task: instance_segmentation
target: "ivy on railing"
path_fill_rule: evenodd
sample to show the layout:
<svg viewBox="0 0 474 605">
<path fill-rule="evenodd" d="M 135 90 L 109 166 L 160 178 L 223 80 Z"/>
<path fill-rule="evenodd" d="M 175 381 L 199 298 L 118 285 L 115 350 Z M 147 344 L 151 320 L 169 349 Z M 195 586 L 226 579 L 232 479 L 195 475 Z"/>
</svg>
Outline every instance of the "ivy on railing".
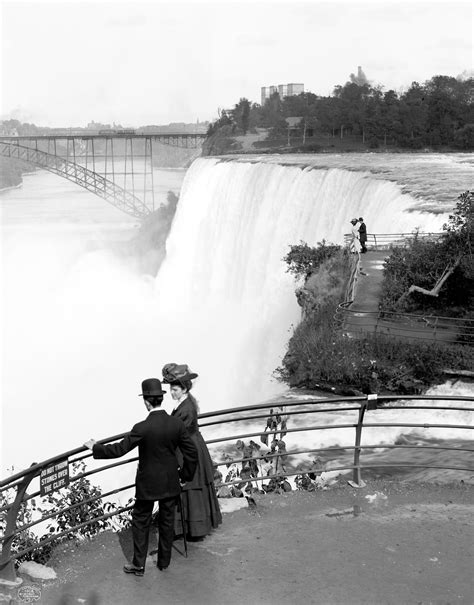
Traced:
<svg viewBox="0 0 474 605">
<path fill-rule="evenodd" d="M 120 513 L 111 518 L 100 518 L 116 511 L 119 507 L 113 502 L 103 501 L 101 488 L 92 484 L 87 478 L 79 476 L 85 472 L 85 461 L 71 462 L 73 477 L 80 477 L 58 492 L 42 498 L 30 498 L 22 501 L 17 519 L 17 526 L 21 530 L 13 537 L 12 548 L 15 552 L 29 551 L 16 559 L 17 566 L 23 561 L 32 560 L 38 563 L 46 563 L 55 547 L 65 542 L 72 542 L 76 544 L 107 529 L 121 529 L 129 526 L 129 516 L 125 513 Z M 8 504 L 14 499 L 14 489 L 12 488 L 0 493 L 0 507 L 4 509 L 0 513 L 0 536 L 5 537 Z M 43 534 L 34 533 L 30 528 L 42 519 L 47 524 Z M 40 544 L 48 539 L 48 544 Z M 134 500 L 129 499 L 127 506 Z"/>
<path fill-rule="evenodd" d="M 222 460 L 227 461 L 225 477 L 218 469 L 218 465 L 214 464 L 215 472 L 215 483 L 218 497 L 224 498 L 231 497 L 241 497 L 247 494 L 272 492 L 279 493 L 292 491 L 292 486 L 288 480 L 286 464 L 288 456 L 286 443 L 283 438 L 287 436 L 287 424 L 289 417 L 284 406 L 280 405 L 274 408 L 270 408 L 263 433 L 260 436 L 260 440 L 268 449 L 262 452 L 262 446 L 252 440 L 245 442 L 240 439 L 235 444 L 235 448 L 243 457 L 239 459 L 235 459 L 227 452 L 222 453 Z M 314 472 L 295 476 L 295 486 L 297 490 L 314 491 L 319 485 L 316 480 L 324 470 L 323 465 L 320 459 L 315 459 L 312 464 L 315 468 Z M 233 485 L 222 485 L 233 481 Z M 265 476 L 270 478 L 265 482 Z M 273 437 L 269 443 L 269 436 Z"/>
</svg>

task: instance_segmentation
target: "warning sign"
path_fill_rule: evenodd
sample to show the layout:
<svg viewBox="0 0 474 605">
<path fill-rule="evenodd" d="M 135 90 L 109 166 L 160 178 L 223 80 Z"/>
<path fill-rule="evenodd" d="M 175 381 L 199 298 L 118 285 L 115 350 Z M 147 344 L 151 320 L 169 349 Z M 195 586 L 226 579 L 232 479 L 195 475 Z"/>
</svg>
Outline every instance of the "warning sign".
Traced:
<svg viewBox="0 0 474 605">
<path fill-rule="evenodd" d="M 67 459 L 60 462 L 56 463 L 44 468 L 41 472 L 40 479 L 40 492 L 41 496 L 49 495 L 51 493 L 69 485 L 69 461 Z"/>
</svg>

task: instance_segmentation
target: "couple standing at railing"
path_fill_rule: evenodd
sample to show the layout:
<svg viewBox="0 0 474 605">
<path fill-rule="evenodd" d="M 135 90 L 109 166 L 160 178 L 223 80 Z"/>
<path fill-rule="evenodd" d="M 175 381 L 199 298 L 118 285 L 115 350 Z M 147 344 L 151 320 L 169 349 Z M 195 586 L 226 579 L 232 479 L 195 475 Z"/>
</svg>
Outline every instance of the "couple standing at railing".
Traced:
<svg viewBox="0 0 474 605">
<path fill-rule="evenodd" d="M 184 537 L 195 539 L 203 538 L 221 523 L 222 519 L 213 481 L 213 466 L 208 449 L 198 427 L 198 408 L 196 400 L 190 392 L 193 380 L 198 375 L 191 372 L 188 366 L 171 363 L 162 367 L 163 381 L 155 378 L 146 379 L 142 383 L 142 396 L 149 415 L 144 421 L 137 423 L 120 442 L 106 445 L 90 440 L 83 444 L 92 450 L 94 458 L 118 458 L 138 446 L 139 460 L 136 478 L 136 492 L 132 515 L 132 529 L 134 552 L 132 563 L 124 566 L 123 572 L 140 576 L 144 575 L 148 546 L 149 532 L 155 500 L 159 502 L 158 517 L 158 530 L 159 534 L 157 567 L 164 571 L 170 563 L 173 539 L 184 532 Z M 171 396 L 178 404 L 171 415 L 161 408 L 164 393 L 162 382 L 170 385 Z"/>
<path fill-rule="evenodd" d="M 352 228 L 351 229 L 352 239 L 350 245 L 350 249 L 351 253 L 358 254 L 367 252 L 366 241 L 367 243 L 367 231 L 365 223 L 363 217 L 359 217 L 359 219 L 355 218 L 351 219 Z"/>
</svg>

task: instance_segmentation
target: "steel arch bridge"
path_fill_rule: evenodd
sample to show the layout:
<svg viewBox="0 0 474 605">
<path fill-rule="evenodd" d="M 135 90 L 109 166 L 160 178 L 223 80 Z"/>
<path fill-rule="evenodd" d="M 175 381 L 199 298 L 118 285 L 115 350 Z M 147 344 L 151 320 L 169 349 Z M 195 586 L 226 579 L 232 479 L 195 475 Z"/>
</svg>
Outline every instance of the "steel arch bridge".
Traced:
<svg viewBox="0 0 474 605">
<path fill-rule="evenodd" d="M 153 144 L 157 143 L 189 149 L 199 149 L 207 136 L 202 133 L 124 134 L 116 133 L 98 134 L 70 133 L 66 134 L 53 134 L 33 136 L 0 136 L 0 156 L 23 161 L 47 170 L 71 181 L 102 198 L 123 212 L 140 219 L 155 210 L 155 197 L 153 167 Z"/>
</svg>

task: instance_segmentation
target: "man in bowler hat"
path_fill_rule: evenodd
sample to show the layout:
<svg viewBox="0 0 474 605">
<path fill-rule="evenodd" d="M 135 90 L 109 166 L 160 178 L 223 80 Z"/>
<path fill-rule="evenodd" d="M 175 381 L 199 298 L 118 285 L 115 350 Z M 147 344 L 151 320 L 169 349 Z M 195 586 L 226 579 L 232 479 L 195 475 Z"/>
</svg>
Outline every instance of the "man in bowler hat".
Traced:
<svg viewBox="0 0 474 605">
<path fill-rule="evenodd" d="M 361 247 L 361 252 L 366 254 L 367 250 L 366 244 L 367 240 L 367 229 L 363 217 L 359 217 L 358 221 L 359 223 L 359 236 Z"/>
<path fill-rule="evenodd" d="M 133 564 L 124 566 L 124 572 L 143 577 L 148 549 L 149 530 L 151 524 L 154 501 L 159 500 L 158 527 L 159 535 L 157 567 L 161 570 L 166 569 L 170 563 L 172 546 L 174 535 L 174 514 L 176 502 L 179 497 L 181 488 L 180 483 L 192 480 L 198 460 L 198 452 L 183 423 L 180 419 L 170 416 L 161 408 L 164 392 L 160 380 L 153 378 L 142 381 L 142 395 L 149 414 L 145 420 L 134 425 L 131 431 L 119 442 L 106 445 L 90 440 L 83 445 L 92 450 L 94 459 L 119 458 L 138 446 L 139 452 L 139 460 L 136 478 L 136 488 L 135 501 L 132 513 L 132 531 L 134 547 Z M 179 468 L 176 452 L 178 446 L 183 456 L 182 468 Z"/>
</svg>

